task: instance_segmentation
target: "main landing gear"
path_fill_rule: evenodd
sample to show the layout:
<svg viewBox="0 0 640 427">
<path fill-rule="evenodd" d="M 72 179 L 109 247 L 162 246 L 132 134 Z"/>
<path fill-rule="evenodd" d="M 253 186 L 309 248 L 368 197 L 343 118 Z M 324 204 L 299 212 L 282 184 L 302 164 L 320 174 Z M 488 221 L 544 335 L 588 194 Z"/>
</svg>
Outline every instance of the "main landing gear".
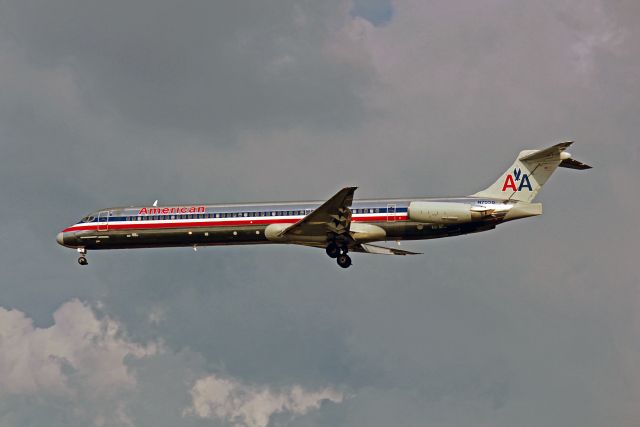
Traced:
<svg viewBox="0 0 640 427">
<path fill-rule="evenodd" d="M 85 248 L 79 248 L 76 250 L 80 253 L 80 257 L 78 259 L 78 263 L 83 266 L 88 264 L 87 257 L 86 259 L 86 254 L 87 252 Z"/>
<path fill-rule="evenodd" d="M 352 262 L 351 258 L 345 252 L 337 257 L 337 262 L 339 266 L 343 268 L 347 268 L 351 266 Z"/>
<path fill-rule="evenodd" d="M 326 248 L 326 252 L 328 256 L 335 259 L 340 267 L 344 268 L 348 268 L 352 263 L 351 259 L 347 253 L 348 251 L 347 247 L 340 248 L 335 242 L 330 242 Z"/>
</svg>

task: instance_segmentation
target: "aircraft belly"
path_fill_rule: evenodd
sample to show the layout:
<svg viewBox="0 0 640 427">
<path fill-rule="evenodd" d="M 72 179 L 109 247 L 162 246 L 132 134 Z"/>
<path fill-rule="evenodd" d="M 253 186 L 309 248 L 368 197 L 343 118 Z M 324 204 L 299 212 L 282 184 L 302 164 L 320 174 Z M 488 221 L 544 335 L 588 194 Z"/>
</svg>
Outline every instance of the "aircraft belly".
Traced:
<svg viewBox="0 0 640 427">
<path fill-rule="evenodd" d="M 406 221 L 401 222 L 391 222 L 381 225 L 385 230 L 387 235 L 387 240 L 421 240 L 441 238 L 472 233 L 489 230 L 495 228 L 495 223 L 473 223 L 449 225 L 433 224 L 428 224 Z"/>
<path fill-rule="evenodd" d="M 274 243 L 265 237 L 265 225 L 241 226 L 193 227 L 185 228 L 159 229 L 138 229 L 77 232 L 73 240 L 68 240 L 65 236 L 65 242 L 74 247 L 83 247 L 89 250 L 164 247 L 176 247 L 259 244 Z M 444 225 L 419 223 L 410 221 L 375 223 L 376 228 L 383 230 L 386 237 L 362 239 L 362 242 L 389 240 L 425 240 L 459 235 L 483 231 L 495 228 L 495 223 L 476 223 Z M 280 243 L 293 243 L 313 246 L 324 247 L 326 243 L 326 236 L 318 236 L 318 239 L 303 238 Z"/>
<path fill-rule="evenodd" d="M 195 246 L 255 244 L 270 242 L 264 237 L 265 226 L 261 225 L 254 226 L 218 227 L 193 227 L 187 228 L 165 229 L 111 230 L 107 232 L 100 232 L 100 236 L 93 233 L 85 236 L 77 235 L 76 242 L 87 249 L 110 249 L 133 248 Z"/>
</svg>

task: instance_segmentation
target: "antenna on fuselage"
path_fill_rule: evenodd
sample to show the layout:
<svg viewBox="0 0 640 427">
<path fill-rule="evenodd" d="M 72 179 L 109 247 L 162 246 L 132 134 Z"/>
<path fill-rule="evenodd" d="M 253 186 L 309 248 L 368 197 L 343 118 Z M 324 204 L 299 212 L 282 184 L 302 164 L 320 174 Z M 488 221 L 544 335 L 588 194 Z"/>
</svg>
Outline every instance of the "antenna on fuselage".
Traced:
<svg viewBox="0 0 640 427">
<path fill-rule="evenodd" d="M 155 207 L 159 206 L 158 205 L 158 200 L 154 200 L 156 201 L 153 203 L 154 208 Z"/>
</svg>

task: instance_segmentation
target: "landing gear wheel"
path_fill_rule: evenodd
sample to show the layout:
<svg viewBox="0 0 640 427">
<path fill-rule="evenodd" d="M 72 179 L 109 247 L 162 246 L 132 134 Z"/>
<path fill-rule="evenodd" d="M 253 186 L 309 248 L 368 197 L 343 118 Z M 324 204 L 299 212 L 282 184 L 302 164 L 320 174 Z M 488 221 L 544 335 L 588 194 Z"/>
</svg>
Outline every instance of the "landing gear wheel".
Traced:
<svg viewBox="0 0 640 427">
<path fill-rule="evenodd" d="M 342 254 L 337 257 L 337 262 L 339 266 L 343 268 L 347 268 L 351 266 L 352 262 L 351 258 L 346 254 Z"/>
<path fill-rule="evenodd" d="M 339 247 L 334 243 L 329 243 L 327 247 L 326 248 L 326 252 L 329 257 L 333 258 L 337 258 L 340 254 L 341 251 Z"/>
<path fill-rule="evenodd" d="M 78 259 L 78 263 L 83 266 L 88 264 L 86 257 L 82 256 L 81 255 Z"/>
</svg>

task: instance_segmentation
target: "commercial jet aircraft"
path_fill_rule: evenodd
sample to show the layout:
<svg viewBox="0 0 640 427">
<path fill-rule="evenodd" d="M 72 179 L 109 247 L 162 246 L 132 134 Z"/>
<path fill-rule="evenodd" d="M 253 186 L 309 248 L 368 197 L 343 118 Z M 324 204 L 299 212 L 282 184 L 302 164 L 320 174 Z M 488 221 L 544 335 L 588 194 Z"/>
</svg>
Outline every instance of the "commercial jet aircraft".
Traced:
<svg viewBox="0 0 640 427">
<path fill-rule="evenodd" d="M 327 201 L 280 203 L 276 202 L 245 204 L 201 204 L 162 206 L 146 206 L 107 208 L 89 214 L 57 235 L 57 243 L 75 249 L 80 253 L 79 265 L 87 265 L 87 250 L 163 247 L 192 247 L 218 245 L 239 245 L 273 243 L 302 245 L 323 248 L 328 256 L 336 259 L 339 267 L 348 268 L 352 262 L 349 252 L 395 255 L 412 255 L 417 253 L 372 244 L 371 242 L 429 239 L 461 235 L 494 229 L 500 223 L 542 214 L 542 204 L 531 202 L 557 167 L 585 170 L 592 167 L 573 159 L 566 150 L 573 142 L 564 142 L 545 149 L 521 151 L 513 164 L 489 187 L 470 196 L 451 198 L 380 199 L 354 200 L 355 187 L 343 188 Z"/>
</svg>

